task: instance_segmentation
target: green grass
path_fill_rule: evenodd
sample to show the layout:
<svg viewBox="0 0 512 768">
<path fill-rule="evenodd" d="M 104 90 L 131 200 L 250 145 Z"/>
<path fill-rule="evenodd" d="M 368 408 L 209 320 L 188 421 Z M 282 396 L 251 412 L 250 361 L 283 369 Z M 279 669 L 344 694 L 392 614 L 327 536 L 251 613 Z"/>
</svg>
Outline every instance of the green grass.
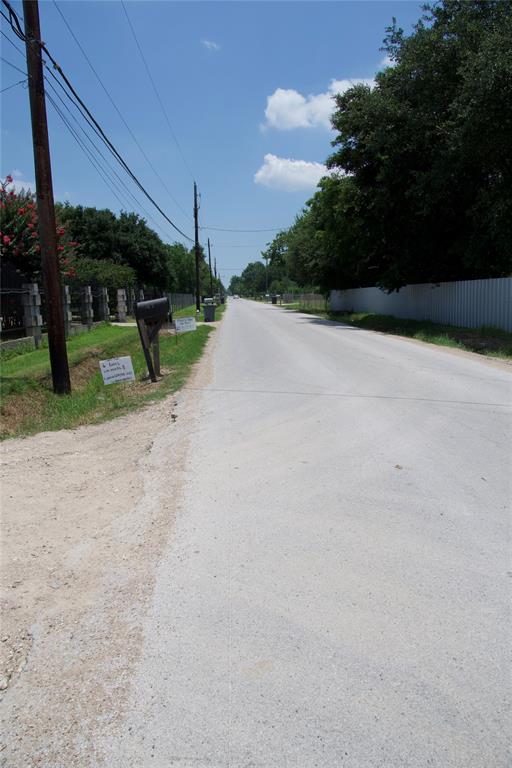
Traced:
<svg viewBox="0 0 512 768">
<path fill-rule="evenodd" d="M 200 312 L 197 316 L 196 314 L 196 308 L 194 304 L 190 306 L 173 312 L 173 317 L 194 317 L 200 322 L 204 322 L 204 313 L 202 308 Z M 217 305 L 215 313 L 215 319 L 218 320 L 221 318 L 226 308 L 227 304 L 223 304 Z"/>
<path fill-rule="evenodd" d="M 481 354 L 506 359 L 512 359 L 512 333 L 494 327 L 468 328 L 440 324 L 432 322 L 397 318 L 392 316 L 368 313 L 342 313 L 328 311 L 324 312 L 316 310 L 302 310 L 312 314 L 325 317 L 364 329 L 403 336 L 438 345 L 454 347 Z"/>
<path fill-rule="evenodd" d="M 68 396 L 55 396 L 52 390 L 47 349 L 35 350 L 3 361 L 0 380 L 0 389 L 2 401 L 2 427 L 0 434 L 2 438 L 73 427 L 106 420 L 133 410 L 150 401 L 159 399 L 180 388 L 186 380 L 192 366 L 200 357 L 211 329 L 208 325 L 198 327 L 197 332 L 180 335 L 177 342 L 175 336 L 161 335 L 160 346 L 161 367 L 165 375 L 155 384 L 143 379 L 147 373 L 144 357 L 136 328 L 115 327 L 105 324 L 89 332 L 72 337 L 67 343 L 72 382 L 72 394 Z M 137 381 L 104 386 L 99 369 L 99 360 L 124 355 L 131 355 Z"/>
</svg>

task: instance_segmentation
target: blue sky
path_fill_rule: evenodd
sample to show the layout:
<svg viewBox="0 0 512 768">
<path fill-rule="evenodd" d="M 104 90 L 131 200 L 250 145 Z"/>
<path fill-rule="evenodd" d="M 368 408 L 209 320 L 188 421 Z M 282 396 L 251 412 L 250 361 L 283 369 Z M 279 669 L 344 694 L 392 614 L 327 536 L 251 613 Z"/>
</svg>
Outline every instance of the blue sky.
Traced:
<svg viewBox="0 0 512 768">
<path fill-rule="evenodd" d="M 79 50 L 52 1 L 40 2 L 42 38 L 110 138 L 163 209 L 183 231 L 193 237 L 192 210 L 193 176 L 201 192 L 200 224 L 232 229 L 287 228 L 314 190 L 333 139 L 328 120 L 332 92 L 347 87 L 349 80 L 371 80 L 383 63 L 382 40 L 393 15 L 408 33 L 421 14 L 420 3 L 402 2 L 127 2 L 126 7 L 182 151 L 176 145 L 155 96 L 120 2 L 59 2 L 60 8 L 136 138 L 184 212 L 170 196 L 140 152 Z M 49 105 L 48 109 L 55 198 L 117 211 L 122 207 Z M 27 89 L 21 85 L 2 93 L 2 132 L 1 173 L 14 173 L 18 184 L 33 182 L 34 174 Z M 201 230 L 202 243 L 208 235 L 224 282 L 256 258 L 274 233 L 221 232 Z M 161 236 L 169 242 L 180 239 L 146 200 L 142 205 L 153 215 Z M 23 57 L 1 37 L 2 57 L 24 69 Z M 2 89 L 19 80 L 21 75 L 2 62 Z M 21 46 L 2 19 L 1 29 Z M 21 16 L 21 2 L 12 3 Z M 129 208 L 146 215 L 132 202 Z M 140 201 L 144 198 L 127 182 Z"/>
</svg>

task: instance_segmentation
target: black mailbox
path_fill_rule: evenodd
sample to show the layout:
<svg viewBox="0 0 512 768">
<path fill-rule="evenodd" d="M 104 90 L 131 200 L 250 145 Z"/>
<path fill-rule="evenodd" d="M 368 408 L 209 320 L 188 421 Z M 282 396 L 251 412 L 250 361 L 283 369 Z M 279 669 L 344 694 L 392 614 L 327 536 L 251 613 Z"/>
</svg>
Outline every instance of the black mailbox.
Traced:
<svg viewBox="0 0 512 768">
<path fill-rule="evenodd" d="M 170 313 L 170 305 L 168 297 L 137 302 L 134 307 L 136 320 L 140 319 L 147 321 L 165 321 Z"/>
<path fill-rule="evenodd" d="M 158 333 L 162 325 L 170 317 L 172 322 L 171 308 L 168 297 L 137 302 L 134 306 L 134 312 L 145 357 L 148 368 L 148 372 L 150 377 L 153 382 L 157 382 L 157 377 L 160 373 L 159 344 Z M 152 348 L 153 356 L 151 354 Z"/>
</svg>

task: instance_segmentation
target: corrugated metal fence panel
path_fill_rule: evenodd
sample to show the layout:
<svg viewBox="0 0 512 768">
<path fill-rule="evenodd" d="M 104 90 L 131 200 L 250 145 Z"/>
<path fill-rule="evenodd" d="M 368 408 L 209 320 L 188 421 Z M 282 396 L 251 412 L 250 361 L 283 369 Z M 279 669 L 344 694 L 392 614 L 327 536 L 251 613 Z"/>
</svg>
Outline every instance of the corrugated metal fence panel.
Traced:
<svg viewBox="0 0 512 768">
<path fill-rule="evenodd" d="M 193 305 L 195 304 L 195 296 L 192 294 L 170 293 L 172 294 L 168 294 L 171 304 L 173 311 L 177 311 Z"/>
<path fill-rule="evenodd" d="M 354 289 L 343 291 L 331 291 L 331 308 L 336 311 L 368 312 L 392 315 L 397 317 L 424 320 L 453 325 L 470 327 L 493 326 L 512 332 L 512 277 L 472 280 L 442 283 L 438 285 L 426 284 L 409 285 L 390 295 L 375 287 Z"/>
</svg>

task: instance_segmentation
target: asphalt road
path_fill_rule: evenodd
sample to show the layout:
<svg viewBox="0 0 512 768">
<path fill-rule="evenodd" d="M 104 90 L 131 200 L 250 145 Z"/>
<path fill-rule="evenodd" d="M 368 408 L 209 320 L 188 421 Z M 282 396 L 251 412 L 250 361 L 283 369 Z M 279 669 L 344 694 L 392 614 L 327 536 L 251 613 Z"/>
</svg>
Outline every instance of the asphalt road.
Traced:
<svg viewBox="0 0 512 768">
<path fill-rule="evenodd" d="M 329 323 L 313 317 L 242 300 L 231 301 L 216 342 L 211 379 L 196 396 L 199 411 L 175 533 L 160 566 L 153 604 L 146 623 L 143 653 L 133 684 L 130 711 L 106 746 L 110 766 L 261 768 L 504 768 L 509 765 L 510 623 L 509 600 L 512 571 L 508 561 L 511 487 L 511 373 L 472 356 L 457 355 L 443 349 Z"/>
</svg>

